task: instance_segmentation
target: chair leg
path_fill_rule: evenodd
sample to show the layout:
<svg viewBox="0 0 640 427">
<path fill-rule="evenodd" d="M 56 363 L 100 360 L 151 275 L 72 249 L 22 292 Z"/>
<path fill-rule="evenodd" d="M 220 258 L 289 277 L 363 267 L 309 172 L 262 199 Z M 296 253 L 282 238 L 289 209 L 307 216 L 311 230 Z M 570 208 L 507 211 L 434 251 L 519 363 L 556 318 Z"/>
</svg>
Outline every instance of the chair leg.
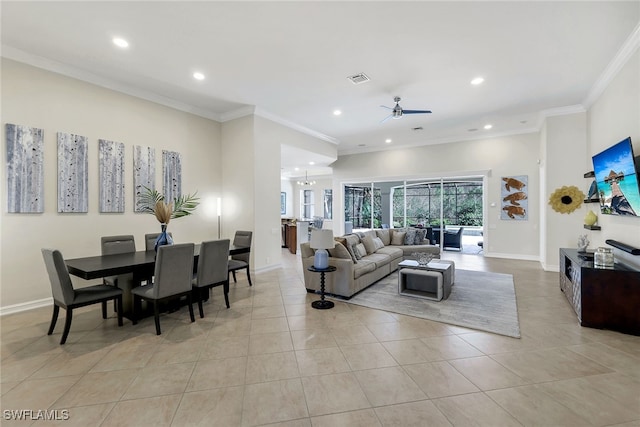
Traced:
<svg viewBox="0 0 640 427">
<path fill-rule="evenodd" d="M 70 327 L 72 320 L 72 312 L 73 312 L 71 308 L 67 307 L 66 312 L 66 316 L 64 329 L 63 334 L 61 338 L 60 345 L 65 344 L 67 338 L 69 333 Z"/>
<path fill-rule="evenodd" d="M 120 296 L 118 296 L 114 302 L 114 307 L 115 309 L 117 303 L 117 310 L 118 326 L 123 326 L 123 298 L 121 294 Z"/>
<path fill-rule="evenodd" d="M 56 324 L 59 313 L 59 306 L 57 306 L 54 301 L 53 312 L 53 313 L 49 329 L 47 335 L 52 335 L 53 332 Z"/>
<path fill-rule="evenodd" d="M 194 313 L 192 302 L 192 292 L 191 292 L 187 294 L 187 299 L 190 317 L 191 322 L 195 322 L 195 318 Z"/>
<path fill-rule="evenodd" d="M 138 323 L 138 312 L 141 308 L 141 306 L 140 297 L 134 294 L 133 297 L 132 318 L 132 324 L 135 325 Z"/>
<path fill-rule="evenodd" d="M 223 287 L 224 295 L 226 306 L 228 308 L 230 308 L 229 299 L 228 292 L 229 294 L 229 282 L 228 280 L 224 283 Z"/>
<path fill-rule="evenodd" d="M 204 290 L 200 288 L 195 288 L 197 289 L 198 297 L 198 304 L 199 314 L 201 318 L 204 318 L 203 305 L 203 297 L 202 295 Z"/>
<path fill-rule="evenodd" d="M 160 323 L 159 318 L 159 304 L 158 300 L 154 300 L 154 317 L 157 335 L 161 335 Z"/>
<path fill-rule="evenodd" d="M 237 283 L 236 275 L 236 271 L 234 270 L 233 269 L 232 274 L 234 281 L 234 283 Z"/>
<path fill-rule="evenodd" d="M 107 303 L 108 302 L 104 301 L 101 303 L 102 309 L 102 315 L 103 319 L 107 319 Z"/>
<path fill-rule="evenodd" d="M 250 286 L 252 286 L 251 278 L 250 273 L 249 267 L 247 267 L 247 275 L 248 281 Z"/>
</svg>

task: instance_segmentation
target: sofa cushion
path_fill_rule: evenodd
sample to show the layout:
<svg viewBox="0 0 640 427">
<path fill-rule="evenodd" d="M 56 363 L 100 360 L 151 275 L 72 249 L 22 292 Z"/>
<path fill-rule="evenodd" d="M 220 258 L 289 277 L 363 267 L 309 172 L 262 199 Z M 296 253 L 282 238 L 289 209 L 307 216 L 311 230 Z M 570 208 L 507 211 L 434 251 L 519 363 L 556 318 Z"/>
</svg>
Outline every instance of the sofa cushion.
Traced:
<svg viewBox="0 0 640 427">
<path fill-rule="evenodd" d="M 391 230 L 389 229 L 377 229 L 376 232 L 377 237 L 381 239 L 382 243 L 386 246 L 390 245 L 391 243 Z"/>
<path fill-rule="evenodd" d="M 372 236 L 368 234 L 367 234 L 362 237 L 361 236 L 361 241 L 364 246 L 367 255 L 375 253 L 376 249 L 376 247 Z"/>
<path fill-rule="evenodd" d="M 336 242 L 334 248 L 328 249 L 329 255 L 332 257 L 344 259 L 351 259 L 351 256 L 349 252 L 344 245 L 339 242 Z"/>
<path fill-rule="evenodd" d="M 362 259 L 354 266 L 354 279 L 357 279 L 363 275 L 372 272 L 376 270 L 376 263 L 370 260 Z"/>
<path fill-rule="evenodd" d="M 406 232 L 402 232 L 396 231 L 392 234 L 391 245 L 395 245 L 397 246 L 404 245 L 404 243 Z"/>
<path fill-rule="evenodd" d="M 376 267 L 376 269 L 388 264 L 391 262 L 392 258 L 388 255 L 380 253 L 375 253 L 370 255 L 369 255 L 365 258 L 367 261 L 371 261 L 375 263 Z"/>
<path fill-rule="evenodd" d="M 401 247 L 387 246 L 385 246 L 377 251 L 376 254 L 381 254 L 388 255 L 391 259 L 391 260 L 404 257 L 403 256 L 403 251 Z"/>
</svg>

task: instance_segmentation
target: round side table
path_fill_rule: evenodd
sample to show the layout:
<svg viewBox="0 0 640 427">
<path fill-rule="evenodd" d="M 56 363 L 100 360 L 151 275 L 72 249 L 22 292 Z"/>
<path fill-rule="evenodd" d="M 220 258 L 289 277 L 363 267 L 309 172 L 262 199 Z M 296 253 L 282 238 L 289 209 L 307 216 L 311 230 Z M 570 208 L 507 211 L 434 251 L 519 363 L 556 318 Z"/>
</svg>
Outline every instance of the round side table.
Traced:
<svg viewBox="0 0 640 427">
<path fill-rule="evenodd" d="M 334 302 L 325 300 L 325 273 L 330 272 L 336 271 L 337 268 L 333 266 L 329 266 L 328 268 L 324 269 L 317 269 L 313 266 L 309 266 L 308 270 L 313 272 L 320 273 L 321 277 L 321 300 L 313 301 L 311 304 L 312 307 L 318 309 L 329 309 L 334 307 Z"/>
</svg>

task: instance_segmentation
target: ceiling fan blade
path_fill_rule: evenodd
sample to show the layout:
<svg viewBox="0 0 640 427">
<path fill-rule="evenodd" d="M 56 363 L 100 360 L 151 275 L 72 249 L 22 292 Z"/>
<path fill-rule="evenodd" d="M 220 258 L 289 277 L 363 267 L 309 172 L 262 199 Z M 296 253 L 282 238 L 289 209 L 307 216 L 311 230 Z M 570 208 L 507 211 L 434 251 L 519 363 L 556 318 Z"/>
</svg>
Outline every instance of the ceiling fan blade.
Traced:
<svg viewBox="0 0 640 427">
<path fill-rule="evenodd" d="M 392 109 L 394 108 L 386 106 L 382 105 L 380 105 L 380 107 L 385 108 L 390 110 L 394 110 Z"/>
<path fill-rule="evenodd" d="M 403 114 L 425 114 L 432 113 L 432 111 L 428 110 L 405 110 L 407 109 L 403 110 Z"/>
<path fill-rule="evenodd" d="M 390 114 L 390 115 L 384 118 L 380 123 L 384 123 L 385 122 L 389 119 L 393 117 L 393 114 Z"/>
</svg>

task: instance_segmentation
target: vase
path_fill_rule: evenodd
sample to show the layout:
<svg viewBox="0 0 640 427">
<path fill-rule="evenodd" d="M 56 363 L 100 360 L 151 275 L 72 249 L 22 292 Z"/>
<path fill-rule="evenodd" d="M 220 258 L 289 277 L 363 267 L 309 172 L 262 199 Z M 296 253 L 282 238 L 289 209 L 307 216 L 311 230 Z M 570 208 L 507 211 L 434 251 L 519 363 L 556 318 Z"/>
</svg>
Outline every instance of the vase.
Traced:
<svg viewBox="0 0 640 427">
<path fill-rule="evenodd" d="M 165 245 L 172 245 L 173 241 L 170 235 L 166 232 L 167 224 L 162 223 L 164 224 L 161 224 L 161 232 L 156 239 L 154 248 L 157 253 L 159 247 Z"/>
<path fill-rule="evenodd" d="M 597 221 L 597 217 L 595 213 L 591 210 L 589 210 L 584 219 L 584 223 L 589 226 L 593 226 Z"/>
</svg>

